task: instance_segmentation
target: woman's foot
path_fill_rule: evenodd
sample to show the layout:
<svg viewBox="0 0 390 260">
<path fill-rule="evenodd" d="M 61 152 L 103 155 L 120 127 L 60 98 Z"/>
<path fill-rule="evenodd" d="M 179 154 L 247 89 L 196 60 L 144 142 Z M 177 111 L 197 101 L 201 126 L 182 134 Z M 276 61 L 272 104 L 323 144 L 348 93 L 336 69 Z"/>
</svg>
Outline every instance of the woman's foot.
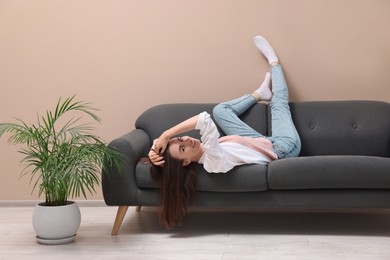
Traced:
<svg viewBox="0 0 390 260">
<path fill-rule="evenodd" d="M 271 75 L 268 71 L 265 76 L 264 80 L 260 87 L 256 90 L 255 90 L 253 95 L 255 96 L 257 101 L 261 101 L 259 100 L 266 101 L 270 101 L 272 97 L 272 93 L 270 88 L 271 82 Z"/>
<path fill-rule="evenodd" d="M 253 39 L 256 46 L 262 53 L 267 59 L 269 64 L 273 66 L 274 65 L 279 63 L 278 58 L 274 50 L 270 44 L 264 37 L 260 36 L 255 36 Z"/>
</svg>

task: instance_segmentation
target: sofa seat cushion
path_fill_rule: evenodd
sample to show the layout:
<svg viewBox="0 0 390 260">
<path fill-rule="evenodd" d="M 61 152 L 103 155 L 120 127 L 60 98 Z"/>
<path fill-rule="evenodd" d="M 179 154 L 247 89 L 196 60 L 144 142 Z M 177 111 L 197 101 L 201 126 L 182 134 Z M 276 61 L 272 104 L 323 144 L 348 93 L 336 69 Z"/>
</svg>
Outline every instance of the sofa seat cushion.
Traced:
<svg viewBox="0 0 390 260">
<path fill-rule="evenodd" d="M 268 175 L 269 189 L 276 190 L 307 189 L 341 189 L 346 188 L 355 189 L 390 189 L 390 158 L 369 156 L 311 156 L 305 157 L 290 158 L 274 161 L 269 164 L 268 171 Z"/>
<path fill-rule="evenodd" d="M 198 175 L 197 191 L 214 192 L 251 192 L 264 191 L 268 189 L 267 178 L 267 166 L 263 165 L 244 165 L 237 167 L 226 173 L 207 173 L 202 166 L 197 164 L 198 165 L 194 165 L 196 171 Z M 138 163 L 136 169 L 136 181 L 139 188 L 158 188 L 158 184 L 153 179 L 150 174 L 150 165 L 146 164 Z"/>
</svg>

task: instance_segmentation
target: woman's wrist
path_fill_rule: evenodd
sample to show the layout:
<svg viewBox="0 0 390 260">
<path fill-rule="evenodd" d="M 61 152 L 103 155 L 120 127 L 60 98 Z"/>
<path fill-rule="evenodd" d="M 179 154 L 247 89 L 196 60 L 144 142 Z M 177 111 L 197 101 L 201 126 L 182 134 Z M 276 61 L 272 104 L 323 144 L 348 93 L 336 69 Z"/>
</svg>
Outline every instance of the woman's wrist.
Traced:
<svg viewBox="0 0 390 260">
<path fill-rule="evenodd" d="M 169 130 L 164 131 L 161 135 L 161 138 L 165 140 L 169 141 L 172 136 L 173 136 L 169 128 Z"/>
</svg>

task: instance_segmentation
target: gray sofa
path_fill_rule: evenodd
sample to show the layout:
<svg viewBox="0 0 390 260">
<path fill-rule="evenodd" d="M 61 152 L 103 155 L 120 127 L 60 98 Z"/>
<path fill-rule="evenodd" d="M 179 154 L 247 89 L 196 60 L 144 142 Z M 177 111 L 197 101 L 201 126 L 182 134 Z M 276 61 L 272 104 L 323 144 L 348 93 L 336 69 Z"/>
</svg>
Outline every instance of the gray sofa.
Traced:
<svg viewBox="0 0 390 260">
<path fill-rule="evenodd" d="M 273 161 L 268 165 L 245 165 L 237 167 L 225 174 L 209 174 L 200 165 L 196 165 L 198 172 L 198 186 L 194 206 L 210 207 L 251 208 L 281 208 L 285 209 L 308 208 L 390 208 L 390 103 L 375 101 L 319 101 L 290 103 L 293 119 L 302 141 L 302 149 L 299 157 Z M 112 234 L 117 234 L 127 210 L 128 206 L 155 206 L 159 204 L 159 194 L 158 187 L 149 174 L 149 165 L 142 164 L 138 161 L 147 155 L 153 140 L 159 136 L 162 131 L 202 111 L 208 111 L 211 115 L 214 104 L 164 104 L 148 109 L 137 119 L 134 130 L 111 142 L 110 146 L 117 148 L 126 156 L 124 173 L 118 174 L 114 168 L 102 175 L 102 186 L 106 205 L 119 207 Z M 264 135 L 271 135 L 269 105 L 262 103 L 258 103 L 242 115 L 242 120 Z M 198 131 L 190 131 L 189 135 L 199 137 Z"/>
</svg>

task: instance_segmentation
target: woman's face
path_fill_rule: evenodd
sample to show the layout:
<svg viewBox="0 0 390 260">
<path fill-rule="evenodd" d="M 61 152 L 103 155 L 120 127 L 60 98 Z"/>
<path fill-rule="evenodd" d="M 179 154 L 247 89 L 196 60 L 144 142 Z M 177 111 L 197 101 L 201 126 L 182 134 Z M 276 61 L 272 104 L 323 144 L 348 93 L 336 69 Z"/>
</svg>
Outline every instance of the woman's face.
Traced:
<svg viewBox="0 0 390 260">
<path fill-rule="evenodd" d="M 176 159 L 183 160 L 183 165 L 185 166 L 192 162 L 197 161 L 199 158 L 202 151 L 200 140 L 187 136 L 182 136 L 184 137 L 172 138 L 169 142 L 169 152 L 172 157 Z"/>
</svg>

